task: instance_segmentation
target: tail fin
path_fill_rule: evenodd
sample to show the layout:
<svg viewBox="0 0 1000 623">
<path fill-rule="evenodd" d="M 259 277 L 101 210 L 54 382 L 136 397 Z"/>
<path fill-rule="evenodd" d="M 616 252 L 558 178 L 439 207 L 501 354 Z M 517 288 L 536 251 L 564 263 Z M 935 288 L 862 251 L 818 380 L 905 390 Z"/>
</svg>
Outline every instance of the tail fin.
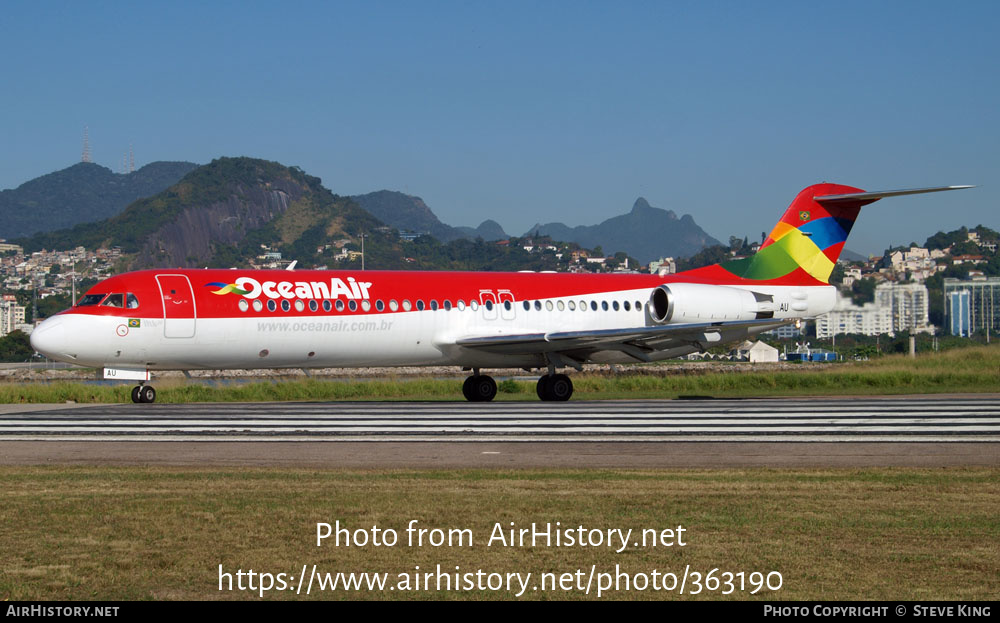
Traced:
<svg viewBox="0 0 1000 623">
<path fill-rule="evenodd" d="M 799 193 L 753 257 L 724 263 L 722 268 L 744 279 L 755 281 L 798 281 L 827 283 L 862 206 L 886 197 L 970 188 L 972 186 L 953 186 L 903 190 L 867 192 L 853 187 L 825 183 L 810 186 Z M 798 273 L 801 279 L 796 279 L 794 273 Z"/>
</svg>

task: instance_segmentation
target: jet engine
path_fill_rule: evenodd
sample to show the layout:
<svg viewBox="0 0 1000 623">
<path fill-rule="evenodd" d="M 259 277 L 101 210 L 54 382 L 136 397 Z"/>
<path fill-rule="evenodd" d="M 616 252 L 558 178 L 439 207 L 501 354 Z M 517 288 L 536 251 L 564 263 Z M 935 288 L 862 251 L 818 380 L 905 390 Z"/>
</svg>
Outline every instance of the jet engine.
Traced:
<svg viewBox="0 0 1000 623">
<path fill-rule="evenodd" d="M 773 317 L 774 309 L 773 297 L 747 290 L 725 286 L 687 283 L 677 283 L 659 286 L 652 291 L 648 307 L 651 318 L 656 324 L 745 320 L 749 320 Z"/>
</svg>

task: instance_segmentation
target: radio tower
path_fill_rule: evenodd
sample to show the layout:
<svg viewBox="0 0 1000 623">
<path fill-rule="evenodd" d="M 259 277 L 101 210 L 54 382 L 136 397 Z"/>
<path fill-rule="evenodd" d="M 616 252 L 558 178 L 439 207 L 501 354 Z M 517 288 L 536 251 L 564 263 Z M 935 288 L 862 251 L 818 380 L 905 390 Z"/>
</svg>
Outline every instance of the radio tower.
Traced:
<svg viewBox="0 0 1000 623">
<path fill-rule="evenodd" d="M 88 163 L 92 162 L 90 150 L 89 143 L 88 127 L 86 125 L 84 131 L 83 144 L 83 148 L 81 162 Z"/>
</svg>

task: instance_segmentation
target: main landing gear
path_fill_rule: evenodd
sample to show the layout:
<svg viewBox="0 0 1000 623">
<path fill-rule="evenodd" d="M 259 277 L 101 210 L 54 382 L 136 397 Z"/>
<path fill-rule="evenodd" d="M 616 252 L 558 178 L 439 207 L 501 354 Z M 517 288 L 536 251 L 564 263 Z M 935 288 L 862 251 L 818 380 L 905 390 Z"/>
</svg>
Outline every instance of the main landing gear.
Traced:
<svg viewBox="0 0 1000 623">
<path fill-rule="evenodd" d="M 573 385 L 571 379 L 563 374 L 547 374 L 540 377 L 536 387 L 536 391 L 539 398 L 544 401 L 568 401 L 573 394 Z M 493 378 L 487 375 L 479 374 L 479 370 L 475 369 L 473 375 L 467 378 L 463 384 L 463 394 L 469 402 L 486 402 L 491 401 L 495 398 L 497 391 L 497 385 Z"/>
<path fill-rule="evenodd" d="M 477 368 L 474 375 L 467 378 L 463 384 L 463 394 L 468 401 L 473 402 L 487 402 L 493 400 L 497 392 L 497 385 L 493 378 L 487 375 L 480 375 Z"/>
<path fill-rule="evenodd" d="M 138 385 L 131 390 L 131 398 L 134 403 L 152 403 L 155 401 L 156 393 L 155 389 L 149 385 Z"/>
<path fill-rule="evenodd" d="M 536 391 L 539 398 L 544 401 L 568 401 L 573 392 L 573 385 L 571 379 L 567 376 L 563 374 L 548 374 L 540 377 L 536 387 Z"/>
</svg>

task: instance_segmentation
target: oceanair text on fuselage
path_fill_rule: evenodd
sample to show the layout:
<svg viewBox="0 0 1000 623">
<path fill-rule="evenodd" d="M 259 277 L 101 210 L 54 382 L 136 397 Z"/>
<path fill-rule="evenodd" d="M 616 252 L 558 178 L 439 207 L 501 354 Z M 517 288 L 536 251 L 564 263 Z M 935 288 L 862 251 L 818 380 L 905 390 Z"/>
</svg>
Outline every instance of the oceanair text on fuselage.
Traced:
<svg viewBox="0 0 1000 623">
<path fill-rule="evenodd" d="M 256 299 L 262 294 L 270 299 L 287 298 L 314 299 L 336 299 L 342 296 L 348 300 L 359 299 L 370 299 L 369 289 L 374 283 L 357 281 L 352 277 L 348 277 L 346 282 L 338 277 L 331 278 L 328 283 L 324 281 L 268 281 L 260 282 L 250 277 L 241 277 L 235 280 L 235 285 L 242 291 L 242 296 L 249 299 Z"/>
</svg>

